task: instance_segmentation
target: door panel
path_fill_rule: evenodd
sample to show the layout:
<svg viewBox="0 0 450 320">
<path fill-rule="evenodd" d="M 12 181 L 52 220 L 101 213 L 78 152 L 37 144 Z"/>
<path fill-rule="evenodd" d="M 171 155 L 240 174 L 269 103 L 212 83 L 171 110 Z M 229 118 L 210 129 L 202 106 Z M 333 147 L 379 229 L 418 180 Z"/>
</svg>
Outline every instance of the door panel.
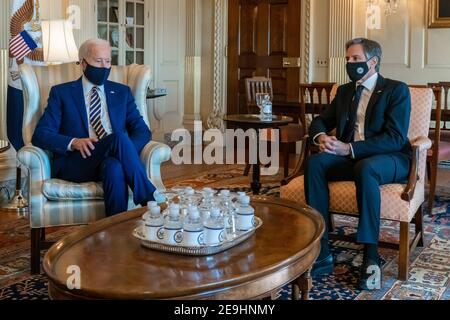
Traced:
<svg viewBox="0 0 450 320">
<path fill-rule="evenodd" d="M 283 57 L 300 57 L 300 0 L 229 0 L 228 47 L 228 103 L 227 114 L 246 113 L 245 90 L 245 78 L 255 76 L 264 76 L 272 78 L 274 90 L 274 102 L 298 101 L 298 87 L 300 76 L 300 68 L 283 68 Z"/>
<path fill-rule="evenodd" d="M 182 122 L 184 115 L 184 82 L 185 60 L 185 52 L 186 0 L 152 0 L 150 3 L 150 9 L 152 16 L 150 20 L 153 21 L 153 28 L 149 33 L 154 36 L 154 40 L 150 41 L 151 46 L 149 51 L 153 53 L 153 62 L 152 69 L 154 81 L 152 85 L 156 88 L 166 88 L 169 94 L 165 97 L 149 100 L 148 99 L 152 117 L 152 130 L 157 133 L 156 136 L 159 141 L 163 141 L 163 134 L 172 132 L 175 129 L 182 127 Z"/>
</svg>

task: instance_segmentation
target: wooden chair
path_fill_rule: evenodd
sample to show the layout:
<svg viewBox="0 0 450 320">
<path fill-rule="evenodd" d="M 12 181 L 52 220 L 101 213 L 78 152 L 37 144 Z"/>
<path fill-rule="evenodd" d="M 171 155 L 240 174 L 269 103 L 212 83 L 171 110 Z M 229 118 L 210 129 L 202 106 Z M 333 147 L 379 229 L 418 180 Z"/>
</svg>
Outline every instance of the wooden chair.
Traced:
<svg viewBox="0 0 450 320">
<path fill-rule="evenodd" d="M 429 150 L 427 160 L 427 169 L 430 183 L 429 194 L 429 200 L 428 205 L 430 212 L 434 205 L 434 201 L 437 182 L 437 168 L 440 161 L 450 161 L 450 126 L 448 123 L 450 112 L 448 98 L 450 86 L 450 82 L 445 82 L 443 81 L 438 83 L 429 83 L 428 86 L 433 88 L 436 98 L 436 111 L 434 119 L 436 123 L 435 128 L 430 130 L 430 138 L 434 143 L 432 149 Z M 444 94 L 444 103 L 442 103 L 442 91 Z"/>
<path fill-rule="evenodd" d="M 431 119 L 435 121 L 434 127 L 430 127 L 429 137 L 432 142 L 432 147 L 428 150 L 427 159 L 427 174 L 429 182 L 428 209 L 431 211 L 434 205 L 434 201 L 437 182 L 437 168 L 440 161 L 450 160 L 450 141 L 441 140 L 443 131 L 442 124 L 442 87 L 440 83 L 429 83 L 426 85 L 409 85 L 413 88 L 431 88 L 433 91 L 435 103 L 435 108 L 432 112 Z M 444 126 L 445 128 L 445 121 Z"/>
<path fill-rule="evenodd" d="M 428 137 L 430 116 L 433 99 L 433 91 L 428 88 L 410 88 L 411 98 L 411 112 L 408 136 L 412 146 L 412 153 L 413 157 L 408 180 L 406 184 L 398 183 L 388 184 L 380 186 L 381 198 L 381 219 L 396 221 L 400 223 L 399 245 L 380 241 L 380 245 L 399 249 L 399 257 L 398 280 L 406 280 L 408 276 L 410 251 L 414 250 L 416 246 L 423 246 L 423 240 L 422 205 L 425 201 L 424 182 L 425 178 L 427 151 L 431 146 L 431 142 Z M 356 188 L 353 181 L 329 182 L 330 215 L 337 214 L 357 216 L 358 210 L 356 196 Z M 306 206 L 304 190 L 304 176 L 298 176 L 286 185 L 281 187 L 280 197 Z M 411 223 L 415 224 L 415 234 L 411 242 L 409 228 Z"/>
<path fill-rule="evenodd" d="M 283 155 L 284 165 L 284 177 L 287 178 L 289 173 L 289 149 L 290 145 L 299 141 L 306 141 L 309 139 L 305 139 L 309 122 L 306 120 L 306 114 L 310 115 L 312 118 L 320 114 L 323 109 L 330 104 L 336 92 L 337 88 L 336 83 L 324 82 L 313 82 L 310 84 L 300 84 L 300 100 L 299 123 L 281 127 L 280 130 L 280 142 Z M 253 113 L 257 110 L 256 97 L 256 93 L 268 93 L 273 100 L 273 88 L 271 79 L 263 77 L 246 78 L 246 87 L 247 109 L 247 113 Z M 311 148 L 315 150 L 315 146 L 310 146 L 306 143 L 302 143 L 302 149 L 305 147 L 308 153 Z M 245 172 L 247 176 L 251 165 L 247 165 Z M 298 161 L 295 171 L 296 173 L 298 165 L 303 161 Z M 301 154 L 305 153 L 302 150 Z"/>
<path fill-rule="evenodd" d="M 262 77 L 253 77 L 245 79 L 246 89 L 246 97 L 247 113 L 251 114 L 252 113 L 259 112 L 259 109 L 257 109 L 256 98 L 256 93 L 268 93 L 273 102 L 273 89 L 272 82 L 270 78 Z"/>
<path fill-rule="evenodd" d="M 268 93 L 273 102 L 273 87 L 271 78 L 261 77 L 246 78 L 246 92 L 247 112 L 252 113 L 259 112 L 256 102 L 256 93 Z M 286 126 L 280 127 L 280 143 L 283 154 L 284 168 L 284 177 L 287 177 L 289 172 L 289 149 L 290 145 L 302 140 L 305 134 L 304 127 L 300 124 L 293 123 Z M 247 164 L 243 175 L 248 175 L 251 165 Z M 268 139 L 270 140 L 271 135 L 270 134 L 271 130 L 269 128 L 268 133 Z"/>
<path fill-rule="evenodd" d="M 449 141 L 450 141 L 450 130 L 449 119 L 450 111 L 449 100 L 450 82 L 444 81 L 440 81 L 439 84 L 442 88 L 444 93 L 444 102 L 442 106 L 442 110 L 441 112 L 443 116 L 444 114 L 444 120 L 442 124 L 441 136 L 442 140 Z"/>
<path fill-rule="evenodd" d="M 300 84 L 300 95 L 301 109 L 300 113 L 304 120 L 303 120 L 305 127 L 309 128 L 310 121 L 320 114 L 327 106 L 329 106 L 336 93 L 337 87 L 336 83 L 324 82 L 314 82 L 310 84 Z M 306 146 L 309 153 L 318 151 L 317 147 L 308 143 Z M 310 120 L 306 118 L 309 116 Z"/>
<path fill-rule="evenodd" d="M 283 186 L 291 180 L 302 173 L 304 168 L 304 160 L 309 154 L 318 152 L 317 146 L 310 144 L 310 142 L 307 134 L 309 125 L 313 118 L 319 115 L 333 100 L 337 90 L 337 84 L 333 82 L 313 82 L 310 84 L 305 84 L 307 83 L 300 84 L 300 111 L 299 119 L 302 126 L 306 129 L 306 133 L 302 142 L 302 148 L 299 159 L 292 174 L 281 182 Z"/>
<path fill-rule="evenodd" d="M 246 99 L 247 113 L 249 114 L 256 113 L 260 113 L 256 102 L 256 94 L 261 93 L 268 93 L 272 101 L 273 99 L 273 89 L 272 82 L 270 78 L 262 77 L 254 77 L 245 79 L 246 95 Z M 251 164 L 247 164 L 244 171 L 244 175 L 248 176 L 251 168 Z"/>
</svg>

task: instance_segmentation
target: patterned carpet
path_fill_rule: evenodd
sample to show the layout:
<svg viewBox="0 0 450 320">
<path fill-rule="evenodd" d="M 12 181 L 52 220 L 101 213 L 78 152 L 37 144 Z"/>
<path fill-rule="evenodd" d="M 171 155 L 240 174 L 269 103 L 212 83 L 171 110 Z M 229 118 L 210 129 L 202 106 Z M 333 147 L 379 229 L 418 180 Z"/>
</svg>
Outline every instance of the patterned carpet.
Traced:
<svg viewBox="0 0 450 320">
<path fill-rule="evenodd" d="M 342 300 L 425 300 L 450 299 L 450 192 L 446 189 L 438 189 L 437 201 L 431 213 L 425 207 L 425 247 L 416 249 L 411 258 L 410 276 L 407 282 L 397 281 L 397 251 L 389 249 L 380 249 L 383 263 L 383 288 L 377 291 L 362 291 L 357 288 L 358 276 L 358 268 L 362 261 L 362 247 L 354 243 L 338 241 L 334 242 L 332 248 L 336 263 L 334 272 L 331 276 L 314 279 L 311 299 Z M 15 220 L 0 226 L 0 299 L 29 300 L 48 299 L 48 295 L 45 275 L 31 276 L 29 272 L 29 229 L 25 220 Z M 250 192 L 249 186 L 249 178 L 242 176 L 243 167 L 231 166 L 225 171 L 212 170 L 188 179 L 167 181 L 166 186 L 194 186 L 198 188 L 205 186 L 220 188 L 226 187 L 233 190 Z M 335 221 L 338 233 L 351 234 L 355 232 L 356 219 L 350 217 L 336 216 Z M 381 238 L 386 241 L 398 241 L 398 223 L 382 221 Z M 278 197 L 280 176 L 263 178 L 262 194 Z M 56 240 L 81 227 L 49 229 L 48 238 Z M 290 299 L 290 287 L 284 287 L 278 294 L 278 299 Z"/>
</svg>

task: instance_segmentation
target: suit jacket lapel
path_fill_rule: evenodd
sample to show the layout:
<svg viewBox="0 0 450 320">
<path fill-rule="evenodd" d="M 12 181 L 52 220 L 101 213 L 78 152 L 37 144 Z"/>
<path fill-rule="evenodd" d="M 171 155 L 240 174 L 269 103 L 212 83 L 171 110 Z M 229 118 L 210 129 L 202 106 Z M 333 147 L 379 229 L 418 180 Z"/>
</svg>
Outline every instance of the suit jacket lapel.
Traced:
<svg viewBox="0 0 450 320">
<path fill-rule="evenodd" d="M 379 74 L 378 76 L 377 83 L 373 92 L 370 99 L 366 109 L 365 122 L 365 129 L 368 128 L 368 127 L 373 109 L 375 105 L 378 101 L 383 91 L 385 83 L 385 79 Z"/>
<path fill-rule="evenodd" d="M 82 79 L 81 76 L 78 80 L 73 83 L 74 90 L 72 92 L 72 96 L 75 102 L 76 109 L 77 109 L 82 120 L 83 125 L 87 136 L 89 136 L 89 131 L 85 100 L 84 95 L 82 83 Z"/>
<path fill-rule="evenodd" d="M 117 95 L 110 82 L 106 80 L 104 87 L 109 117 L 111 125 L 113 132 L 116 132 L 116 120 L 115 115 L 118 114 L 115 110 L 115 109 L 118 104 L 116 102 Z"/>
</svg>

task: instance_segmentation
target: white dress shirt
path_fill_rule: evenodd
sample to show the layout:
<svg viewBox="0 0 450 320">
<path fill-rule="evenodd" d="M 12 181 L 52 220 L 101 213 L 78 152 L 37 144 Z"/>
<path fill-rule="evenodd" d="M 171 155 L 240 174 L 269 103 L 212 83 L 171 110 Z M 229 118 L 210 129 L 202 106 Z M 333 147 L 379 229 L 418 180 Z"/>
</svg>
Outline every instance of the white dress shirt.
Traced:
<svg viewBox="0 0 450 320">
<path fill-rule="evenodd" d="M 112 129 L 108 111 L 104 86 L 97 86 L 93 84 L 83 75 L 82 78 L 83 93 L 84 97 L 86 112 L 87 116 L 87 120 L 89 131 L 89 138 L 97 138 L 97 136 L 94 129 L 93 129 L 89 120 L 90 102 L 90 94 L 93 87 L 96 86 L 101 102 L 101 122 L 104 128 L 107 135 L 112 134 Z M 68 151 L 72 150 L 71 146 L 73 142 L 76 138 L 71 140 L 68 146 Z"/>
<path fill-rule="evenodd" d="M 365 81 L 362 83 L 357 83 L 357 86 L 362 85 L 364 86 L 359 103 L 357 111 L 357 117 L 355 126 L 354 141 L 361 141 L 365 140 L 364 132 L 365 118 L 367 107 L 369 103 L 371 97 L 376 85 L 378 78 L 378 73 L 375 73 Z"/>
</svg>

